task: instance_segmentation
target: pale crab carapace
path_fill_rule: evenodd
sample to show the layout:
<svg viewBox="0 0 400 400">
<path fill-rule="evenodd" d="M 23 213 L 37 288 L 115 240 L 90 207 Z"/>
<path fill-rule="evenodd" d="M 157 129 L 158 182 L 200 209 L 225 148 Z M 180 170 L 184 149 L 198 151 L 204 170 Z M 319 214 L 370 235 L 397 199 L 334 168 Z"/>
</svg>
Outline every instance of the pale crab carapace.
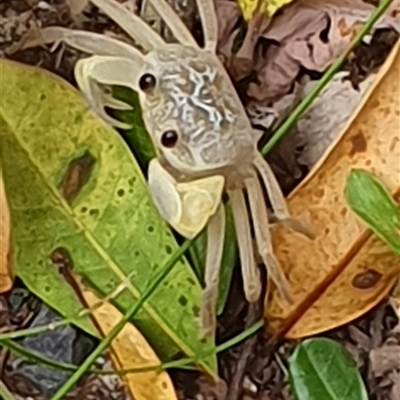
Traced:
<svg viewBox="0 0 400 400">
<path fill-rule="evenodd" d="M 283 195 L 272 171 L 257 149 L 257 145 L 260 135 L 252 128 L 242 104 L 227 73 L 216 54 L 217 36 L 217 22 L 213 0 L 196 0 L 203 28 L 204 45 L 200 47 L 184 24 L 164 0 L 148 0 L 177 39 L 177 43 L 168 43 L 139 17 L 115 0 L 91 0 L 91 2 L 118 24 L 140 47 L 142 52 L 129 44 L 107 36 L 89 32 L 56 27 L 44 28 L 39 41 L 47 43 L 62 41 L 93 56 L 77 61 L 75 72 L 77 83 L 91 108 L 113 127 L 127 128 L 127 126 L 106 113 L 105 106 L 117 109 L 125 109 L 129 106 L 113 98 L 104 91 L 104 86 L 119 85 L 126 86 L 138 92 L 145 125 L 160 155 L 149 163 L 148 178 L 151 195 L 160 214 L 176 231 L 190 240 L 206 227 L 208 238 L 205 277 L 205 287 L 202 298 L 201 319 L 204 335 L 212 334 L 215 328 L 219 273 L 223 249 L 225 229 L 225 215 L 222 202 L 223 191 L 228 194 L 233 214 L 239 249 L 245 297 L 250 302 L 258 301 L 262 288 L 259 270 L 255 262 L 251 228 L 251 220 L 258 251 L 271 279 L 284 299 L 291 300 L 289 284 L 274 255 L 271 242 L 268 212 L 263 193 L 263 185 L 269 197 L 275 217 L 294 230 L 308 235 L 307 229 L 297 220 L 290 217 Z M 247 193 L 249 211 L 245 198 Z"/>
</svg>

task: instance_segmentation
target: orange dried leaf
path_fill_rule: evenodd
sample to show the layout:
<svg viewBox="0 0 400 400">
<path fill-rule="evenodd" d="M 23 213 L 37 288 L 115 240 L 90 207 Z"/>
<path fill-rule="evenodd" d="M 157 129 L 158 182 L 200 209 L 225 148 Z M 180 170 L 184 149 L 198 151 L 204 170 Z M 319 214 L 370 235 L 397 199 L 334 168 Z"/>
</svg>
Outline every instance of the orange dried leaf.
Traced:
<svg viewBox="0 0 400 400">
<path fill-rule="evenodd" d="M 112 361 L 117 370 L 135 369 L 139 368 L 154 367 L 160 365 L 161 363 L 157 356 L 146 340 L 133 324 L 126 324 L 125 326 L 111 344 L 110 350 Z M 155 371 L 139 372 L 130 373 L 122 376 L 127 388 L 131 395 L 135 400 L 175 400 L 177 399 L 173 385 L 167 371 Z M 92 309 L 92 316 L 102 337 L 107 336 L 113 328 L 121 319 L 122 315 L 112 304 L 107 301 L 101 301 L 94 292 L 86 287 L 79 276 L 71 273 L 75 282 L 79 288 L 80 292 L 86 303 L 87 307 Z"/>
<path fill-rule="evenodd" d="M 5 191 L 3 176 L 2 171 L 0 171 L 0 240 L 0 293 L 3 293 L 11 289 L 13 282 L 13 276 L 9 259 L 10 245 L 10 227 L 11 223 L 10 218 L 10 213 L 7 199 Z"/>
<path fill-rule="evenodd" d="M 320 333 L 347 323 L 364 314 L 386 297 L 397 281 L 400 274 L 399 258 L 358 219 L 347 204 L 344 192 L 348 175 L 353 168 L 360 168 L 371 172 L 386 185 L 398 201 L 400 194 L 400 144 L 399 129 L 400 101 L 398 81 L 400 74 L 400 40 L 386 61 L 374 83 L 347 125 L 308 177 L 288 198 L 288 206 L 294 216 L 307 212 L 318 237 L 313 241 L 294 235 L 280 226 L 276 227 L 273 237 L 277 257 L 281 263 L 291 283 L 295 302 L 292 307 L 283 303 L 274 288 L 271 292 L 265 315 L 273 331 L 284 334 L 289 338 L 299 338 Z"/>
</svg>

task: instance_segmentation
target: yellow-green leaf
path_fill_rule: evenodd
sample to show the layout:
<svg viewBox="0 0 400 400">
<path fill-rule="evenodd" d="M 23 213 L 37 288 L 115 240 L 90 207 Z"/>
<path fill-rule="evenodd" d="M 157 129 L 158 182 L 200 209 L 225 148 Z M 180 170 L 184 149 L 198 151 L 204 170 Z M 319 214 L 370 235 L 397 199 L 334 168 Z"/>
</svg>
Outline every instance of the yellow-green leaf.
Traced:
<svg viewBox="0 0 400 400">
<path fill-rule="evenodd" d="M 257 8 L 259 2 L 261 2 L 259 10 L 266 13 L 270 17 L 274 15 L 277 11 L 285 5 L 292 2 L 294 0 L 238 0 L 238 3 L 241 9 L 243 16 L 246 21 L 249 21 L 252 17 Z"/>
<path fill-rule="evenodd" d="M 33 292 L 65 316 L 74 316 L 81 306 L 73 291 L 53 263 L 61 258 L 68 258 L 72 268 L 102 295 L 110 294 L 124 282 L 129 282 L 126 289 L 113 301 L 124 313 L 146 288 L 177 247 L 171 232 L 159 216 L 150 198 L 145 180 L 136 162 L 123 141 L 115 131 L 107 126 L 90 112 L 78 92 L 57 77 L 42 70 L 3 60 L 0 63 L 2 77 L 0 115 L 1 135 L 1 160 L 13 223 L 12 242 L 13 265 L 16 273 Z M 176 264 L 174 269 L 139 312 L 133 322 L 141 331 L 162 358 L 166 359 L 179 351 L 194 357 L 213 349 L 212 340 L 201 341 L 197 319 L 202 289 L 188 263 L 183 259 Z M 88 320 L 76 319 L 74 323 L 92 334 L 96 334 Z M 205 369 L 216 371 L 215 356 L 200 362 Z"/>
</svg>

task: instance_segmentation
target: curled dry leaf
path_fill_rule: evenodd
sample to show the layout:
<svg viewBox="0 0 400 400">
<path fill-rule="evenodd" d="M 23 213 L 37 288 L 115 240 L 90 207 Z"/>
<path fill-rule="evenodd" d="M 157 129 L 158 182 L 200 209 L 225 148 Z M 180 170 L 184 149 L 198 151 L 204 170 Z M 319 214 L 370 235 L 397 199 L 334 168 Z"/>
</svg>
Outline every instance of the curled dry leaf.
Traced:
<svg viewBox="0 0 400 400">
<path fill-rule="evenodd" d="M 351 169 L 358 168 L 368 170 L 384 183 L 393 195 L 400 196 L 400 171 L 399 156 L 400 146 L 399 129 L 400 101 L 397 84 L 400 71 L 400 42 L 398 42 L 369 90 L 348 124 L 307 178 L 288 198 L 288 206 L 294 216 L 308 213 L 317 235 L 315 241 L 308 241 L 289 232 L 277 225 L 273 236 L 276 253 L 292 285 L 294 305 L 289 307 L 281 301 L 274 288 L 271 292 L 265 315 L 272 329 L 291 338 L 298 338 L 315 334 L 345 324 L 367 312 L 387 295 L 399 278 L 398 257 L 379 239 L 372 234 L 350 209 L 346 201 L 344 192 L 347 177 Z"/>
<path fill-rule="evenodd" d="M 3 176 L 1 169 L 0 170 L 0 238 L 0 293 L 6 292 L 12 287 L 13 281 L 13 277 L 12 273 L 10 269 L 9 254 L 10 248 L 10 227 L 11 223 L 10 218 L 10 213 L 7 199 L 5 191 Z"/>
<path fill-rule="evenodd" d="M 110 348 L 112 361 L 117 370 L 152 367 L 160 365 L 160 361 L 154 351 L 137 328 L 132 324 L 126 324 L 119 334 L 112 343 Z M 173 400 L 177 399 L 171 379 L 166 371 L 154 371 L 141 372 L 139 373 L 135 372 L 121 376 L 132 397 L 136 400 Z M 113 328 L 122 319 L 122 315 L 110 302 L 102 302 L 93 291 L 86 287 L 79 276 L 73 275 L 73 278 L 79 288 L 81 294 L 85 301 L 87 306 L 92 309 L 92 316 L 102 337 L 107 336 Z"/>
</svg>

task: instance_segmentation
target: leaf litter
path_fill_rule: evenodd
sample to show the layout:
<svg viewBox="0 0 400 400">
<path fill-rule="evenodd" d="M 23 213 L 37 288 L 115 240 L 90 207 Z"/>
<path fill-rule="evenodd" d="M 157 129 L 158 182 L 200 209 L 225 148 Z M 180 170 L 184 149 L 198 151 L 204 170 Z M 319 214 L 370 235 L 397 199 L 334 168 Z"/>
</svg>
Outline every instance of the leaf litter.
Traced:
<svg viewBox="0 0 400 400">
<path fill-rule="evenodd" d="M 318 334 L 349 322 L 365 313 L 387 296 L 398 278 L 398 256 L 384 243 L 370 232 L 367 226 L 352 213 L 345 197 L 345 187 L 348 175 L 352 169 L 367 169 L 384 182 L 390 192 L 398 201 L 400 190 L 400 166 L 398 160 L 400 140 L 398 136 L 398 115 L 400 111 L 400 104 L 397 87 L 392 85 L 399 75 L 400 61 L 400 41 L 398 41 L 374 83 L 343 130 L 309 175 L 288 197 L 288 207 L 296 215 L 307 212 L 316 232 L 316 239 L 311 242 L 287 233 L 277 225 L 273 236 L 277 257 L 287 274 L 292 285 L 295 300 L 293 307 L 288 307 L 271 291 L 271 300 L 267 306 L 266 316 L 273 330 L 281 330 L 288 338 L 298 338 Z"/>
<path fill-rule="evenodd" d="M 291 86 L 287 83 L 279 85 L 288 89 L 282 91 L 271 100 L 265 101 L 264 99 L 254 98 L 250 96 L 250 87 L 256 88 L 262 82 L 261 75 L 257 75 L 261 70 L 267 59 L 266 55 L 271 56 L 275 56 L 271 48 L 276 44 L 270 39 L 255 35 L 256 39 L 249 40 L 250 44 L 248 49 L 239 54 L 242 56 L 243 63 L 240 65 L 241 60 L 235 61 L 236 63 L 239 61 L 239 67 L 236 67 L 239 72 L 247 78 L 246 74 L 248 73 L 256 76 L 258 79 L 252 87 L 251 80 L 247 80 L 237 82 L 240 92 L 244 93 L 244 101 L 249 105 L 249 109 L 254 108 L 258 111 L 261 109 L 263 111 L 257 113 L 257 117 L 264 116 L 264 123 L 260 125 L 268 132 L 280 116 L 282 119 L 282 111 L 277 105 L 280 100 L 287 98 L 293 99 L 294 96 L 298 100 L 298 94 L 297 90 L 303 91 L 304 84 L 315 79 L 310 79 L 310 76 L 314 78 L 318 78 L 314 71 L 304 71 L 305 68 L 301 63 L 299 73 L 295 76 L 291 77 L 292 81 Z M 241 33 L 240 16 L 240 11 L 232 1 L 224 1 L 216 0 L 217 10 L 223 17 L 224 24 L 221 24 L 222 30 L 220 26 L 220 44 L 221 58 L 225 60 L 231 60 L 231 55 L 230 50 L 235 41 L 236 35 Z M 289 145 L 282 146 L 286 152 L 286 154 L 296 154 L 296 157 L 293 157 L 294 163 L 294 167 L 297 171 L 297 174 L 301 173 L 297 158 L 300 153 L 296 148 L 298 145 L 292 135 Z M 70 80 L 72 75 L 68 73 L 68 69 L 72 66 L 59 68 L 59 66 L 54 66 L 53 62 L 56 57 L 47 58 L 43 55 L 47 53 L 43 51 L 41 56 L 45 63 L 46 67 L 50 66 L 50 68 L 64 75 L 67 73 L 66 77 Z M 274 393 L 273 399 L 286 397 L 286 395 L 281 394 L 282 381 L 276 380 L 277 385 L 274 389 L 270 388 L 269 393 Z M 110 27 L 104 24 L 104 20 L 95 15 L 90 15 L 90 21 L 101 21 L 101 23 L 95 27 L 91 24 L 89 29 L 102 30 L 106 26 L 108 30 Z M 75 54 L 72 58 L 69 51 L 63 51 L 63 62 L 74 64 Z M 305 163 L 310 169 L 317 156 L 315 156 L 310 162 L 305 156 Z M 289 105 L 283 108 L 283 114 L 291 111 L 290 100 Z M 249 373 L 253 381 L 257 382 L 259 381 L 259 377 L 254 376 L 250 370 Z M 287 172 L 287 166 L 283 163 L 282 171 L 286 171 L 286 175 L 290 175 L 292 169 Z M 293 188 L 295 180 L 289 178 L 290 182 L 287 188 Z M 225 3 L 225 11 L 220 12 L 219 5 L 219 4 Z M 267 29 L 271 21 L 263 21 L 263 26 Z M 252 64 L 256 66 L 255 74 L 253 70 L 249 71 L 249 65 L 253 65 Z M 274 372 L 277 376 L 281 375 L 279 368 Z M 316 41 L 317 45 L 321 45 L 316 36 L 314 38 Z M 23 56 L 27 53 L 21 52 L 23 54 L 17 54 L 17 57 Z M 361 82 L 359 86 L 366 86 L 366 82 Z M 267 367 L 264 371 L 268 374 L 270 370 Z M 288 157 L 283 156 L 278 158 L 285 160 Z M 331 15 L 328 19 L 336 21 Z M 296 95 L 293 96 L 293 88 L 298 88 L 294 90 Z M 347 87 L 346 91 L 350 89 L 345 79 Z M 333 14 L 331 9 L 330 14 L 324 11 L 327 15 Z M 257 60 L 260 61 L 256 64 L 253 60 Z M 304 64 L 308 66 L 307 62 L 310 63 L 310 59 Z M 108 32 L 114 31 L 112 27 Z M 265 382 L 266 377 L 264 376 L 263 382 Z M 190 397 L 184 396 L 185 400 Z M 229 62 L 226 63 L 229 69 Z M 371 81 L 372 81 L 372 78 L 366 78 Z M 308 143 L 303 143 L 302 146 L 304 146 Z M 294 141 L 297 145 L 292 145 Z M 380 331 L 375 329 L 375 333 Z M 366 87 L 361 90 L 367 90 Z M 227 18 L 228 14 L 231 19 Z M 308 149 L 312 148 L 311 144 Z M 290 5 L 286 8 L 294 6 Z M 285 144 L 285 140 L 281 143 Z M 285 172 L 281 175 L 285 176 Z M 369 72 L 367 70 L 367 77 Z M 276 164 L 274 166 L 277 170 Z M 249 114 L 253 117 L 252 113 Z M 317 152 L 322 150 L 318 149 Z M 253 46 L 253 52 L 251 46 Z M 329 46 L 325 46 L 327 49 Z M 227 12 L 229 9 L 229 14 Z M 321 31 L 325 33 L 324 30 Z M 322 61 L 318 59 L 319 62 Z"/>
</svg>

